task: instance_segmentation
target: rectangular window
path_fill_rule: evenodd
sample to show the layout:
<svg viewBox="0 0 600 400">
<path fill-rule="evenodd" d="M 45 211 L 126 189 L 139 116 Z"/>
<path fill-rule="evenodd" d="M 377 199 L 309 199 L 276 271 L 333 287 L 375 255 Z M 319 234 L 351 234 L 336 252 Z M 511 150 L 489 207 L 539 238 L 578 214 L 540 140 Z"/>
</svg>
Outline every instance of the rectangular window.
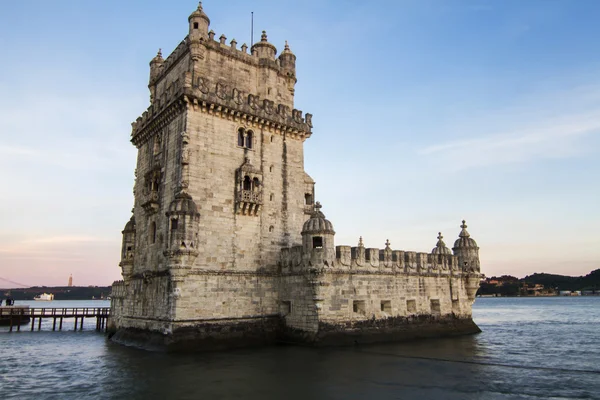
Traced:
<svg viewBox="0 0 600 400">
<path fill-rule="evenodd" d="M 355 314 L 366 315 L 366 312 L 365 301 L 360 300 L 357 300 L 353 301 L 353 311 Z"/>
<path fill-rule="evenodd" d="M 386 313 L 391 314 L 392 312 L 391 301 L 389 300 L 382 300 L 381 303 L 381 311 Z"/>
<path fill-rule="evenodd" d="M 281 301 L 281 313 L 284 317 L 285 316 L 291 313 L 292 309 L 291 301 Z"/>
<path fill-rule="evenodd" d="M 313 240 L 313 248 L 323 248 L 323 238 L 324 237 L 316 236 L 312 238 Z"/>
<path fill-rule="evenodd" d="M 407 300 L 407 309 L 408 313 L 412 314 L 416 313 L 417 309 L 415 300 Z"/>
<path fill-rule="evenodd" d="M 177 230 L 178 228 L 178 219 L 172 219 L 171 222 L 171 230 Z"/>
<path fill-rule="evenodd" d="M 440 315 L 441 313 L 440 301 L 437 299 L 431 299 L 430 301 L 431 313 L 434 315 Z"/>
</svg>

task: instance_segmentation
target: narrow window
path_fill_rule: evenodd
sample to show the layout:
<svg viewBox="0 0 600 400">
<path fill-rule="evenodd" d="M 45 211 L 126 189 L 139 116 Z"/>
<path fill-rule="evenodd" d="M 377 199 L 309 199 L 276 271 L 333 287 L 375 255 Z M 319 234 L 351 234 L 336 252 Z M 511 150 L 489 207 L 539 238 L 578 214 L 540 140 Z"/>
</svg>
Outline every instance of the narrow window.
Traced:
<svg viewBox="0 0 600 400">
<path fill-rule="evenodd" d="M 313 236 L 313 248 L 323 248 L 323 237 L 319 236 L 315 236 L 314 238 Z"/>
<path fill-rule="evenodd" d="M 273 172 L 273 170 L 274 166 L 272 164 L 269 168 L 269 172 Z"/>
<path fill-rule="evenodd" d="M 250 191 L 251 189 L 251 181 L 249 177 L 250 176 L 245 176 L 243 182 L 243 190 L 246 190 Z"/>
<path fill-rule="evenodd" d="M 152 244 L 154 244 L 156 241 L 156 223 L 154 222 L 152 222 L 150 226 L 150 239 Z"/>
<path fill-rule="evenodd" d="M 244 145 L 244 129 L 242 128 L 241 127 L 238 131 L 238 146 L 243 147 Z"/>
<path fill-rule="evenodd" d="M 271 136 L 270 138 L 270 142 L 273 143 L 274 139 L 274 136 Z"/>
<path fill-rule="evenodd" d="M 271 193 L 270 196 L 270 201 L 273 201 L 274 197 L 274 194 Z"/>
<path fill-rule="evenodd" d="M 246 135 L 246 143 L 245 147 L 249 149 L 252 149 L 253 147 L 253 133 L 252 131 L 248 131 Z"/>
<path fill-rule="evenodd" d="M 269 228 L 269 232 L 273 232 L 274 230 L 274 226 L 270 226 Z"/>
<path fill-rule="evenodd" d="M 439 315 L 441 314 L 441 310 L 440 303 L 439 299 L 433 299 L 431 300 L 430 301 L 431 313 L 434 315 Z"/>
<path fill-rule="evenodd" d="M 272 88 L 268 88 L 268 95 L 270 95 L 272 91 Z"/>
<path fill-rule="evenodd" d="M 254 178 L 252 182 L 252 189 L 253 191 L 257 191 L 258 190 L 260 186 L 260 182 L 258 178 Z"/>
<path fill-rule="evenodd" d="M 312 194 L 308 193 L 306 193 L 305 196 L 305 205 L 312 205 L 313 203 L 313 201 Z"/>
<path fill-rule="evenodd" d="M 171 230 L 173 230 L 173 231 L 178 229 L 178 219 L 172 219 L 171 222 Z"/>
<path fill-rule="evenodd" d="M 199 26 L 198 22 L 194 22 L 193 27 L 194 29 L 198 29 L 199 27 Z"/>
</svg>

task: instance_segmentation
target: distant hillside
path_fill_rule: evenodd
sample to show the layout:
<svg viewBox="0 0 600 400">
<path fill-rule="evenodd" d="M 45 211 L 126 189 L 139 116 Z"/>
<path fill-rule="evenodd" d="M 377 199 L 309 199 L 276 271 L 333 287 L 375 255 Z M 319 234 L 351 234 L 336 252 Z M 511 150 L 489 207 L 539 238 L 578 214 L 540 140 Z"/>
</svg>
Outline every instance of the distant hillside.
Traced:
<svg viewBox="0 0 600 400">
<path fill-rule="evenodd" d="M 2 299 L 6 298 L 6 293 L 10 292 L 12 298 L 16 300 L 32 300 L 36 296 L 43 293 L 53 293 L 55 300 L 87 300 L 104 298 L 110 295 L 111 290 L 111 286 L 101 287 L 97 286 L 89 287 L 50 287 L 43 286 L 39 287 L 10 289 L 3 289 L 0 293 L 0 298 Z"/>
<path fill-rule="evenodd" d="M 591 291 L 600 292 L 600 269 L 596 269 L 587 275 L 576 277 L 543 273 L 536 273 L 521 279 L 511 276 L 504 275 L 499 277 L 492 277 L 487 279 L 481 283 L 478 295 L 497 295 L 506 296 L 531 295 L 531 289 L 537 285 L 542 285 L 544 289 L 539 290 L 539 294 L 551 294 L 552 292 L 569 291 Z"/>
<path fill-rule="evenodd" d="M 540 273 L 536 273 L 519 280 L 529 284 L 541 284 L 549 288 L 553 288 L 559 290 L 579 291 L 584 290 L 600 290 L 600 268 L 584 276 L 577 277 Z"/>
</svg>

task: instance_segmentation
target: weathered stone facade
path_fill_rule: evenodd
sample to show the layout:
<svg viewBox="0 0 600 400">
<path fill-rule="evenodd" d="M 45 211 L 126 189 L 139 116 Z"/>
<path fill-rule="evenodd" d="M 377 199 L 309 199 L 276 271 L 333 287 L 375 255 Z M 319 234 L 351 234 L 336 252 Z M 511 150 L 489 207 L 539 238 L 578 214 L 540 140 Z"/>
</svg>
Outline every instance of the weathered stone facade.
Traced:
<svg viewBox="0 0 600 400">
<path fill-rule="evenodd" d="M 296 80 L 295 57 L 287 44 L 279 57 L 265 32 L 249 51 L 245 43 L 239 50 L 234 39 L 227 45 L 224 34 L 216 41 L 208 19 L 201 6 L 189 16 L 189 34 L 165 60 L 160 53 L 150 62 L 150 107 L 132 125 L 132 142 L 138 149 L 133 216 L 124 228 L 121 265 L 123 280 L 113 283 L 110 327 L 116 341 L 141 341 L 162 346 L 210 349 L 286 340 L 319 343 L 344 343 L 469 333 L 479 331 L 471 319 L 471 306 L 480 281 L 478 248 L 464 227 L 451 253 L 440 238 L 432 253 L 393 251 L 387 242 L 384 249 L 365 249 L 361 241 L 357 247 L 335 246 L 333 227 L 314 202 L 314 182 L 304 171 L 303 141 L 311 136 L 312 116 L 294 108 L 293 100 Z"/>
</svg>

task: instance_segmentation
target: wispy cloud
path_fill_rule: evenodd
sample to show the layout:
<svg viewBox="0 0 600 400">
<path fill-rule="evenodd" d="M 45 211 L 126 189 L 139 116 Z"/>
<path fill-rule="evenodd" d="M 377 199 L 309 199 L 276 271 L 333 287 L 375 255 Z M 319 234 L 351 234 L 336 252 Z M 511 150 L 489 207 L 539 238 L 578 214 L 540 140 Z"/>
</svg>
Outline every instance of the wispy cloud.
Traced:
<svg viewBox="0 0 600 400">
<path fill-rule="evenodd" d="M 536 121 L 537 125 L 529 122 L 523 123 L 523 127 L 508 131 L 470 139 L 452 141 L 428 146 L 418 150 L 418 154 L 425 157 L 435 157 L 446 165 L 450 171 L 456 171 L 475 166 L 529 162 L 540 159 L 573 157 L 584 153 L 588 150 L 583 140 L 585 136 L 600 133 L 600 109 L 586 114 L 577 114 Z"/>
</svg>

